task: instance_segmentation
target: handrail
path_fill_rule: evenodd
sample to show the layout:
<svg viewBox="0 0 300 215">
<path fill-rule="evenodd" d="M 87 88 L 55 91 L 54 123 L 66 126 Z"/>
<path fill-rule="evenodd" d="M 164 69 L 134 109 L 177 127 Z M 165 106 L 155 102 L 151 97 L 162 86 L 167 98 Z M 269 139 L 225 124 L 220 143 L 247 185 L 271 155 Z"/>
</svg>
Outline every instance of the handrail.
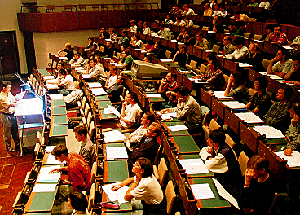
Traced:
<svg viewBox="0 0 300 215">
<path fill-rule="evenodd" d="M 45 12 L 47 13 L 47 9 L 50 6 L 54 9 L 53 10 L 52 12 L 54 12 L 55 8 L 64 8 L 64 11 L 69 11 L 66 9 L 70 9 L 72 11 L 73 8 L 75 8 L 75 12 L 78 11 L 77 8 L 79 8 L 79 11 L 81 10 L 82 6 L 85 6 L 85 10 L 89 6 L 91 11 L 95 10 L 96 7 L 100 8 L 103 10 L 106 8 L 108 11 L 108 7 L 112 5 L 112 9 L 114 9 L 114 6 L 125 6 L 123 7 L 127 10 L 134 9 L 143 9 L 148 7 L 146 6 L 150 6 L 151 11 L 156 5 L 157 9 L 160 9 L 159 6 L 158 2 L 153 2 L 149 3 L 118 3 L 100 4 L 87 4 L 69 5 L 25 5 L 21 6 L 20 13 L 24 13 L 23 8 L 25 8 L 29 10 L 29 13 L 33 13 L 38 12 L 36 13 L 42 12 L 37 10 L 40 8 L 45 8 Z M 140 7 L 142 8 L 137 8 Z"/>
</svg>

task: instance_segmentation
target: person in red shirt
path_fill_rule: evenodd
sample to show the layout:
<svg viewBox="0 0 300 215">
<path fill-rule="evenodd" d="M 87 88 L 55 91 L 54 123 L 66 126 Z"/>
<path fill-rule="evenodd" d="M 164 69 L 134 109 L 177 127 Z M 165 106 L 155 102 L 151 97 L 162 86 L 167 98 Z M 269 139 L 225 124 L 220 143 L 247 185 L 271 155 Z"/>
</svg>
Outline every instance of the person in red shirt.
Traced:
<svg viewBox="0 0 300 215">
<path fill-rule="evenodd" d="M 89 191 L 90 187 L 90 180 L 91 176 L 90 169 L 89 165 L 86 162 L 81 156 L 74 152 L 72 152 L 68 153 L 68 149 L 64 146 L 62 145 L 58 145 L 53 149 L 54 150 L 50 153 L 55 156 L 55 159 L 61 162 L 66 161 L 66 162 L 68 166 L 67 167 L 63 167 L 56 169 L 54 169 L 49 173 L 68 172 L 68 181 L 64 179 L 64 184 L 69 184 L 73 186 L 73 190 L 76 191 Z"/>
<path fill-rule="evenodd" d="M 279 24 L 274 26 L 274 31 L 272 32 L 268 35 L 267 36 L 265 40 L 266 41 L 275 42 L 273 43 L 283 44 L 283 45 L 287 43 L 288 42 L 287 35 L 285 33 L 281 32 L 281 26 Z"/>
</svg>

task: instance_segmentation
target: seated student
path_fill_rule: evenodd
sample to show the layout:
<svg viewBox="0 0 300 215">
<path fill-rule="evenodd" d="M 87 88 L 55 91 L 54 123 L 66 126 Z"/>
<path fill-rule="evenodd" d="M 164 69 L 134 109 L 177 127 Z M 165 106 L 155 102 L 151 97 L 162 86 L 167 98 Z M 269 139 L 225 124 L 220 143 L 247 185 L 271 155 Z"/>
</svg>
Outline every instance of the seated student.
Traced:
<svg viewBox="0 0 300 215">
<path fill-rule="evenodd" d="M 186 46 L 184 45 L 179 45 L 179 49 L 176 53 L 173 58 L 173 61 L 171 61 L 175 64 L 178 64 L 180 67 L 185 68 L 186 68 L 186 67 L 188 56 L 186 52 Z"/>
<path fill-rule="evenodd" d="M 184 15 L 183 20 L 186 24 L 185 26 L 186 28 L 190 28 L 194 27 L 194 24 L 192 20 L 190 18 L 189 20 L 187 16 L 185 16 Z"/>
<path fill-rule="evenodd" d="M 106 73 L 105 73 L 103 68 L 96 64 L 97 63 L 95 59 L 90 59 L 89 64 L 89 66 L 87 68 L 87 74 L 88 72 L 91 76 L 91 79 L 95 80 L 100 82 L 102 86 L 104 86 L 107 79 L 107 77 Z"/>
<path fill-rule="evenodd" d="M 131 187 L 127 191 L 124 199 L 130 202 L 133 198 L 137 200 L 142 200 L 143 206 L 143 214 L 146 215 L 159 214 L 163 214 L 161 205 L 160 204 L 164 198 L 163 193 L 161 187 L 159 183 L 153 174 L 153 168 L 151 163 L 148 159 L 140 157 L 133 165 L 132 172 L 135 176 L 127 179 L 117 185 L 112 185 L 112 190 L 115 191 L 121 188 L 121 187 L 129 185 Z"/>
<path fill-rule="evenodd" d="M 204 7 L 204 11 L 203 16 L 212 16 L 213 12 L 213 9 L 211 8 L 209 3 L 206 3 Z"/>
<path fill-rule="evenodd" d="M 289 107 L 289 111 L 291 118 L 291 122 L 288 129 L 285 133 L 285 137 L 288 142 L 287 145 L 286 149 L 284 150 L 284 154 L 288 156 L 291 156 L 294 150 L 295 151 L 300 151 L 300 124 L 299 120 L 300 112 L 300 108 L 298 104 L 296 103 L 292 104 L 291 103 Z"/>
<path fill-rule="evenodd" d="M 171 40 L 171 30 L 164 25 L 165 24 L 159 23 L 159 32 L 158 30 L 157 35 L 166 40 Z"/>
<path fill-rule="evenodd" d="M 228 55 L 234 52 L 235 49 L 233 45 L 232 44 L 232 38 L 229 36 L 224 36 L 223 41 L 223 55 Z"/>
<path fill-rule="evenodd" d="M 177 107 L 173 108 L 168 108 L 161 111 L 162 113 L 173 112 L 177 112 L 177 118 L 183 122 L 188 128 L 188 132 L 191 134 L 199 133 L 200 132 L 202 128 L 201 121 L 202 111 L 200 106 L 196 101 L 190 94 L 190 92 L 186 87 L 182 86 L 181 85 L 178 89 L 177 96 L 178 102 Z"/>
<path fill-rule="evenodd" d="M 105 88 L 106 90 L 110 88 L 112 86 L 116 84 L 117 80 L 117 71 L 118 71 L 117 67 L 112 67 L 110 70 L 108 79 L 107 80 L 104 86 L 104 90 Z"/>
<path fill-rule="evenodd" d="M 154 42 L 150 40 L 149 40 L 147 41 L 146 42 L 146 43 L 143 48 L 143 50 L 147 51 L 148 52 L 152 52 L 154 48 Z"/>
<path fill-rule="evenodd" d="M 224 96 L 233 97 L 234 100 L 247 104 L 248 103 L 250 99 L 250 95 L 248 89 L 245 85 L 245 82 L 243 77 L 241 73 L 239 72 L 232 72 L 229 79 L 228 78 L 228 83 L 225 91 Z"/>
<path fill-rule="evenodd" d="M 81 156 L 74 152 L 69 153 L 67 148 L 63 145 L 56 145 L 51 154 L 56 157 L 54 158 L 60 162 L 62 162 L 66 161 L 67 165 L 67 166 L 56 169 L 51 170 L 51 172 L 49 173 L 68 172 L 68 182 L 64 181 L 65 184 L 69 184 L 73 186 L 73 190 L 76 191 L 89 191 L 90 187 L 90 179 L 91 175 L 89 166 L 86 162 Z"/>
<path fill-rule="evenodd" d="M 87 215 L 86 210 L 88 206 L 87 197 L 83 194 L 79 192 L 75 191 L 76 192 L 71 192 L 69 195 L 69 202 L 68 200 L 69 206 L 71 206 L 73 209 L 73 213 L 70 215 L 80 215 L 78 214 Z"/>
<path fill-rule="evenodd" d="M 117 40 L 117 35 L 114 30 L 114 28 L 109 28 L 108 30 L 109 36 L 109 40 L 110 38 L 112 42 L 116 42 Z"/>
<path fill-rule="evenodd" d="M 131 38 L 131 39 L 130 43 L 131 47 L 136 48 L 142 48 L 143 44 L 142 40 L 140 40 L 139 35 L 135 33 L 134 33 L 132 37 Z"/>
<path fill-rule="evenodd" d="M 164 59 L 166 58 L 165 53 L 165 51 L 159 42 L 155 42 L 154 47 L 154 49 L 153 50 L 148 52 L 148 55 L 152 55 L 154 57 L 152 58 L 159 59 Z"/>
<path fill-rule="evenodd" d="M 187 23 L 183 20 L 183 17 L 175 17 L 175 23 L 174 21 L 173 25 L 180 26 L 186 26 Z"/>
<path fill-rule="evenodd" d="M 126 70 L 130 70 L 131 69 L 132 61 L 133 63 L 133 58 L 132 58 L 130 49 L 126 49 L 126 50 L 122 52 L 122 60 L 121 58 L 120 62 Z"/>
<path fill-rule="evenodd" d="M 94 38 L 90 37 L 88 39 L 88 46 L 85 48 L 88 49 L 93 52 L 97 49 L 98 49 L 98 45 L 95 41 L 94 43 Z"/>
<path fill-rule="evenodd" d="M 288 41 L 286 34 L 285 35 L 282 31 L 281 33 L 281 27 L 278 23 L 277 25 L 274 25 L 273 32 L 272 32 L 266 37 L 265 41 L 268 41 L 273 42 L 279 44 L 285 45 Z"/>
<path fill-rule="evenodd" d="M 229 29 L 229 31 L 231 36 L 239 36 L 243 37 L 244 35 L 244 31 L 243 27 L 244 23 L 236 22 L 231 23 L 228 27 Z"/>
<path fill-rule="evenodd" d="M 164 21 L 163 20 L 163 24 L 167 24 L 165 25 L 169 24 L 173 24 L 173 20 L 171 19 L 171 15 L 170 14 L 166 14 L 166 17 Z"/>
<path fill-rule="evenodd" d="M 272 126 L 277 129 L 281 130 L 282 133 L 285 133 L 289 126 L 290 122 L 289 112 L 288 111 L 289 101 L 293 94 L 293 90 L 290 86 L 286 85 L 282 85 L 278 91 L 276 95 L 277 102 L 273 103 L 269 110 L 263 118 L 262 118 L 265 124 Z"/>
<path fill-rule="evenodd" d="M 249 52 L 248 48 L 244 45 L 245 43 L 245 39 L 242 37 L 236 37 L 234 44 L 235 42 L 235 48 L 234 52 L 225 56 L 226 58 L 230 59 L 241 60 L 245 59 Z"/>
<path fill-rule="evenodd" d="M 184 4 L 182 8 L 183 10 L 182 16 L 195 15 L 196 15 L 196 14 L 191 7 L 190 9 L 187 4 Z"/>
<path fill-rule="evenodd" d="M 110 36 L 104 27 L 103 26 L 100 30 L 99 39 L 109 39 L 110 37 Z"/>
<path fill-rule="evenodd" d="M 138 34 L 142 34 L 143 32 L 143 21 L 138 21 L 137 26 L 137 32 Z"/>
<path fill-rule="evenodd" d="M 253 66 L 253 70 L 257 71 L 257 72 L 261 71 L 265 71 L 265 70 L 262 63 L 263 59 L 261 52 L 260 52 L 258 44 L 252 41 L 249 44 L 249 51 L 247 55 L 245 57 L 244 61 Z"/>
<path fill-rule="evenodd" d="M 285 83 L 290 83 L 296 85 L 300 85 L 300 76 L 299 65 L 300 61 L 298 56 L 294 56 L 293 59 L 293 69 L 289 72 L 284 75 L 284 79 L 289 81 L 285 81 Z"/>
<path fill-rule="evenodd" d="M 137 33 L 138 26 L 136 25 L 135 20 L 130 20 L 130 30 L 129 28 L 130 32 Z"/>
<path fill-rule="evenodd" d="M 176 95 L 174 99 L 173 93 L 174 95 L 177 91 L 180 85 L 180 83 L 176 81 L 177 79 L 177 75 L 174 73 L 169 72 L 166 76 L 166 77 L 162 79 L 161 83 L 158 89 L 158 93 L 162 94 L 162 97 L 168 101 L 165 102 L 170 102 L 172 105 L 174 102 L 176 107 L 177 103 Z"/>
<path fill-rule="evenodd" d="M 57 84 L 61 87 L 63 87 L 63 89 L 58 92 L 65 95 L 68 95 L 73 89 L 74 88 L 73 83 L 73 76 L 69 73 L 71 73 L 71 68 L 69 68 L 65 70 L 61 70 L 62 72 L 63 77 L 61 78 L 59 84 Z"/>
<path fill-rule="evenodd" d="M 122 83 L 123 81 L 122 77 L 123 76 L 119 75 L 118 74 L 116 83 L 106 90 L 107 93 L 109 98 L 112 103 L 121 102 L 121 98 L 120 96 L 122 95 L 124 87 Z"/>
<path fill-rule="evenodd" d="M 85 125 L 76 125 L 78 126 L 74 127 L 73 131 L 75 135 L 76 140 L 79 142 L 81 142 L 81 146 L 80 150 L 78 154 L 83 158 L 90 167 L 91 168 L 96 157 L 95 150 L 95 146 L 87 136 L 87 129 Z"/>
<path fill-rule="evenodd" d="M 293 61 L 292 59 L 288 59 L 289 55 L 289 54 L 285 49 L 281 48 L 277 51 L 275 58 L 273 58 L 268 66 L 267 70 L 267 74 L 274 74 L 280 77 L 283 77 L 293 69 Z"/>
<path fill-rule="evenodd" d="M 227 15 L 227 11 L 225 9 L 225 5 L 223 3 L 219 3 L 218 5 L 217 3 L 218 11 L 214 11 L 214 12 L 213 16 L 217 16 L 226 17 Z"/>
<path fill-rule="evenodd" d="M 61 56 L 61 52 L 65 52 L 66 53 L 65 57 L 69 58 L 68 59 L 69 62 L 73 57 L 74 54 L 73 49 L 71 46 L 71 42 L 70 44 L 69 42 L 65 44 L 65 48 L 63 50 L 59 50 L 58 53 L 59 56 Z"/>
<path fill-rule="evenodd" d="M 262 117 L 267 113 L 270 108 L 272 104 L 271 100 L 271 96 L 267 91 L 268 79 L 265 77 L 257 77 L 254 82 L 254 86 L 253 88 L 256 92 L 252 97 L 249 102 L 248 104 L 247 102 L 246 108 L 250 110 L 257 115 L 261 117 Z"/>
<path fill-rule="evenodd" d="M 259 214 L 261 215 L 266 214 L 274 198 L 275 194 L 276 183 L 275 179 L 269 171 L 268 169 L 269 165 L 269 161 L 266 158 L 259 155 L 253 155 L 249 160 L 247 164 L 247 168 L 245 173 L 244 186 L 241 193 L 241 197 L 239 203 L 240 208 L 242 209 L 245 214 Z"/>
<path fill-rule="evenodd" d="M 214 90 L 224 90 L 226 85 L 225 79 L 224 78 L 223 73 L 219 68 L 217 60 L 208 60 L 208 64 L 206 68 L 205 73 L 200 75 L 197 75 L 196 78 L 200 78 L 204 81 L 208 82 L 209 84 L 209 89 Z"/>
<path fill-rule="evenodd" d="M 194 47 L 198 49 L 208 50 L 209 42 L 205 39 L 203 34 L 202 33 L 200 34 L 196 34 L 196 35 L 195 39 L 196 38 L 195 42 Z"/>
<path fill-rule="evenodd" d="M 171 15 L 176 16 L 182 16 L 183 11 L 182 10 L 177 4 L 176 6 L 172 7 L 172 10 L 170 12 Z"/>
<path fill-rule="evenodd" d="M 81 67 L 83 64 L 85 60 L 83 59 L 79 53 L 74 53 L 73 59 L 70 60 L 69 63 L 70 64 L 72 68 L 77 67 Z"/>
<path fill-rule="evenodd" d="M 126 146 L 128 150 L 132 151 L 134 148 L 138 148 L 143 137 L 146 137 L 149 126 L 155 121 L 155 117 L 153 113 L 149 112 L 145 112 L 143 115 L 143 117 L 141 119 L 141 124 L 139 128 L 132 133 L 131 133 L 126 142 Z"/>
<path fill-rule="evenodd" d="M 207 141 L 207 147 L 203 147 L 200 152 L 200 156 L 203 161 L 204 159 L 206 169 L 207 169 L 214 173 L 217 179 L 223 186 L 226 190 L 236 198 L 239 197 L 240 190 L 242 183 L 242 177 L 239 164 L 234 153 L 231 148 L 231 147 L 226 144 L 225 139 L 226 139 L 225 135 L 221 129 L 216 129 L 218 130 L 213 130 L 209 132 L 209 137 Z"/>
<path fill-rule="evenodd" d="M 125 97 L 125 99 L 122 104 L 120 122 L 122 128 L 127 129 L 133 127 L 139 115 L 141 110 L 137 103 L 137 95 L 133 92 L 129 92 Z"/>
<path fill-rule="evenodd" d="M 104 55 L 108 57 L 108 58 L 112 58 L 115 50 L 113 47 L 113 45 L 111 41 L 106 41 L 106 46 L 104 48 Z"/>
<path fill-rule="evenodd" d="M 128 151 L 128 163 L 129 169 L 135 162 L 138 158 L 143 157 L 148 159 L 153 163 L 157 155 L 158 150 L 160 146 L 158 142 L 157 143 L 157 138 L 161 133 L 161 127 L 159 123 L 154 122 L 147 128 L 147 133 L 144 138 L 142 138 L 138 146 L 134 148 L 133 149 L 132 151 Z"/>
<path fill-rule="evenodd" d="M 187 30 L 185 30 L 180 33 L 179 34 L 177 38 L 177 41 L 181 43 L 185 43 L 186 42 L 190 39 L 191 35 L 190 37 L 190 32 Z"/>
<path fill-rule="evenodd" d="M 82 98 L 83 94 L 82 90 L 81 89 L 78 81 L 73 82 L 73 84 L 74 87 L 71 93 L 64 97 L 64 100 L 66 104 L 66 108 L 67 110 L 74 107 L 77 107 L 77 101 L 78 101 Z"/>
<path fill-rule="evenodd" d="M 150 26 L 149 28 L 148 23 L 149 22 L 145 21 L 143 23 L 143 34 L 146 35 L 150 35 L 151 33 Z"/>
<path fill-rule="evenodd" d="M 46 83 L 49 84 L 57 84 L 57 85 L 59 84 L 61 79 L 63 78 L 63 74 L 65 73 L 65 70 L 63 66 L 63 63 L 59 62 L 57 65 L 57 67 L 54 71 L 54 73 L 55 79 L 47 80 Z"/>
<path fill-rule="evenodd" d="M 128 37 L 126 35 L 126 30 L 123 29 L 121 32 L 121 37 L 118 42 L 118 44 L 119 44 L 125 48 L 127 48 L 129 45 L 130 41 Z"/>
</svg>

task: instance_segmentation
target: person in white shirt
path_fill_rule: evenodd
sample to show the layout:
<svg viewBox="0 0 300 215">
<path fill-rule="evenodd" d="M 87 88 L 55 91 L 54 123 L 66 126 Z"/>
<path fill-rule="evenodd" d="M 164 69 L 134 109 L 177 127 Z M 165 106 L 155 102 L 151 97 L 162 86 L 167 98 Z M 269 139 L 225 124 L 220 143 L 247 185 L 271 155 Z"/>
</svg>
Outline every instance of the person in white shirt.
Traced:
<svg viewBox="0 0 300 215">
<path fill-rule="evenodd" d="M 83 59 L 79 53 L 75 53 L 73 57 L 74 58 L 70 60 L 69 63 L 73 69 L 74 68 L 77 67 L 81 67 L 85 60 Z"/>
<path fill-rule="evenodd" d="M 118 71 L 117 67 L 113 67 L 113 69 L 112 67 L 109 73 L 109 77 L 104 86 L 105 89 L 109 89 L 112 85 L 116 84 L 117 80 L 117 69 Z"/>
<path fill-rule="evenodd" d="M 150 27 L 148 27 L 148 22 L 146 21 L 144 22 L 143 23 L 143 34 L 146 35 L 150 35 L 151 33 Z"/>
<path fill-rule="evenodd" d="M 130 23 L 130 32 L 137 33 L 137 29 L 138 29 L 137 25 L 135 24 L 135 20 L 131 20 Z"/>
<path fill-rule="evenodd" d="M 186 4 L 184 5 L 183 6 L 183 11 L 182 16 L 195 15 L 197 14 L 192 10 L 194 9 L 188 8 L 187 4 Z"/>
<path fill-rule="evenodd" d="M 173 22 L 171 18 L 170 14 L 166 14 L 166 17 L 164 21 L 164 24 L 173 24 Z"/>
<path fill-rule="evenodd" d="M 141 110 L 137 103 L 137 96 L 135 93 L 131 92 L 125 96 L 125 99 L 123 103 L 122 104 L 120 120 L 121 127 L 125 129 L 127 129 L 133 127 L 139 115 Z"/>
<path fill-rule="evenodd" d="M 71 74 L 70 75 L 71 71 L 71 68 L 66 69 L 68 70 L 64 70 L 63 69 L 64 73 L 62 73 L 63 77 L 60 81 L 58 85 L 61 87 L 63 87 L 63 89 L 58 92 L 65 95 L 68 95 L 73 89 L 73 78 Z"/>
<path fill-rule="evenodd" d="M 163 193 L 161 187 L 159 183 L 153 174 L 153 168 L 150 160 L 146 159 L 147 158 L 139 157 L 133 166 L 132 171 L 135 175 L 134 177 L 128 178 L 122 182 L 117 185 L 112 185 L 112 190 L 115 191 L 121 188 L 121 187 L 129 185 L 130 187 L 126 192 L 124 199 L 130 201 L 133 199 L 142 200 L 143 206 L 143 214 L 164 214 L 160 203 L 162 202 L 163 198 Z"/>
<path fill-rule="evenodd" d="M 265 9 L 269 9 L 271 5 L 270 4 L 269 2 L 262 0 L 259 5 L 259 7 L 263 7 Z"/>
<path fill-rule="evenodd" d="M 72 92 L 66 96 L 65 95 L 64 100 L 66 104 L 66 108 L 69 109 L 73 107 L 76 107 L 77 105 L 77 101 L 78 101 L 82 98 L 83 94 L 82 90 L 80 88 L 79 82 L 77 81 L 76 80 L 73 84 L 74 88 Z"/>
<path fill-rule="evenodd" d="M 157 33 L 159 37 L 160 35 L 160 37 L 165 39 L 166 40 L 171 40 L 171 32 L 169 28 L 167 28 L 164 24 L 160 23 L 159 25 L 159 29 L 160 29 Z"/>
<path fill-rule="evenodd" d="M 244 59 L 249 52 L 248 48 L 245 46 L 244 45 L 245 40 L 244 39 L 243 37 L 236 37 L 235 42 L 236 46 L 235 47 L 235 51 L 231 54 L 226 55 L 225 57 L 229 59 L 241 60 Z"/>
<path fill-rule="evenodd" d="M 102 85 L 103 86 L 104 86 L 107 79 L 107 76 L 105 72 L 104 73 L 104 68 L 100 67 L 97 63 L 95 59 L 90 59 L 89 66 L 87 68 L 87 74 L 88 72 L 91 76 L 91 79 L 93 79 L 100 82 Z"/>
<path fill-rule="evenodd" d="M 130 45 L 134 48 L 142 48 L 143 44 L 142 40 L 140 40 L 139 35 L 135 33 L 134 33 L 133 37 L 131 37 Z"/>
</svg>

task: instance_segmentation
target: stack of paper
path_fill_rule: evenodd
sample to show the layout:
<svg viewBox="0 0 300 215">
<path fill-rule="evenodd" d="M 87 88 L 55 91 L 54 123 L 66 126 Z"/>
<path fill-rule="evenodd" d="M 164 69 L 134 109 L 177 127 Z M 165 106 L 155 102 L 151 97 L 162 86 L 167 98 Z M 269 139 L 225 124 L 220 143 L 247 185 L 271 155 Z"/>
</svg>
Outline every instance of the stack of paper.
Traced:
<svg viewBox="0 0 300 215">
<path fill-rule="evenodd" d="M 236 116 L 239 117 L 239 118 L 247 123 L 263 123 L 263 121 L 257 116 L 255 114 L 251 112 L 246 112 L 244 113 L 236 113 Z"/>
<path fill-rule="evenodd" d="M 174 112 L 170 113 L 166 113 L 161 115 L 162 120 L 169 121 L 167 120 L 172 120 L 172 117 L 176 117 L 175 118 L 177 117 L 177 112 Z"/>
<path fill-rule="evenodd" d="M 116 115 L 116 116 L 120 118 L 121 115 L 120 114 L 116 109 L 116 108 L 113 107 L 109 105 L 108 104 L 108 108 L 104 108 L 104 114 L 111 114 L 111 113 Z"/>
<path fill-rule="evenodd" d="M 214 96 L 220 99 L 230 99 L 233 97 L 224 96 L 225 91 L 214 91 Z"/>
<path fill-rule="evenodd" d="M 239 67 L 243 68 L 254 67 L 252 65 L 245 63 L 239 63 Z"/>
<path fill-rule="evenodd" d="M 163 62 L 172 62 L 174 60 L 170 59 L 159 59 Z"/>
<path fill-rule="evenodd" d="M 119 189 L 116 191 L 112 191 L 112 187 L 113 185 L 117 185 L 121 182 L 116 182 L 118 183 L 109 184 L 105 185 L 102 187 L 104 192 L 107 194 L 109 200 L 112 201 L 118 201 L 119 203 L 120 204 L 128 202 L 124 199 L 126 192 L 129 188 L 128 186 L 124 186 Z"/>
<path fill-rule="evenodd" d="M 149 98 L 161 98 L 162 97 L 161 94 L 153 94 L 155 93 L 151 94 L 151 93 L 145 95 Z"/>
<path fill-rule="evenodd" d="M 97 96 L 101 95 L 105 95 L 108 93 L 106 92 L 105 92 L 103 88 L 92 88 L 91 90 L 94 95 Z"/>
<path fill-rule="evenodd" d="M 57 184 L 53 183 L 54 184 L 36 184 L 33 188 L 32 192 L 55 192 L 55 187 L 56 189 Z"/>
<path fill-rule="evenodd" d="M 268 125 L 262 125 L 260 126 L 254 126 L 253 129 L 262 135 L 265 134 L 266 136 L 266 138 L 285 138 L 285 137 L 280 130 L 275 129 L 275 128 Z"/>
<path fill-rule="evenodd" d="M 89 74 L 82 74 L 82 78 L 85 79 L 90 79 L 91 77 L 91 75 Z"/>
<path fill-rule="evenodd" d="M 126 152 L 126 147 L 106 147 L 107 160 L 124 159 L 128 159 L 127 150 Z"/>
<path fill-rule="evenodd" d="M 123 135 L 120 131 L 116 130 L 112 130 L 112 131 L 105 132 L 104 135 L 104 141 L 107 143 L 122 141 L 126 138 L 125 135 Z"/>
<path fill-rule="evenodd" d="M 46 162 L 47 165 L 62 164 L 62 163 L 55 159 L 55 158 L 56 157 L 51 154 L 49 154 Z"/>
<path fill-rule="evenodd" d="M 60 168 L 60 165 L 53 165 L 55 166 L 45 167 L 41 168 L 40 172 L 37 179 L 37 182 L 49 182 L 56 183 L 58 182 L 60 177 L 60 173 L 50 173 L 51 170 Z"/>
<path fill-rule="evenodd" d="M 89 82 L 88 85 L 90 88 L 100 88 L 103 86 L 98 82 Z"/>
<path fill-rule="evenodd" d="M 176 125 L 172 126 L 167 127 L 173 132 L 184 130 L 188 130 L 187 126 L 183 125 Z"/>
<path fill-rule="evenodd" d="M 245 108 L 246 105 L 243 103 L 241 103 L 237 101 L 233 101 L 229 102 L 223 102 L 223 104 L 232 109 L 236 109 Z"/>
<path fill-rule="evenodd" d="M 292 155 L 290 156 L 286 156 L 284 155 L 284 151 L 278 151 L 280 152 L 275 152 L 276 155 L 285 160 L 287 160 L 287 165 L 288 163 L 289 167 L 299 167 L 300 165 L 300 153 L 297 151 L 293 151 Z"/>
<path fill-rule="evenodd" d="M 214 194 L 209 186 L 209 184 L 207 183 L 203 184 L 196 184 L 190 185 L 195 198 L 195 199 L 199 200 L 197 199 L 210 199 L 215 198 Z"/>
<path fill-rule="evenodd" d="M 49 94 L 51 100 L 59 100 L 63 99 L 63 94 Z"/>
<path fill-rule="evenodd" d="M 182 166 L 186 171 L 187 174 L 196 174 L 205 173 L 209 173 L 209 171 L 205 168 L 205 164 L 203 163 L 202 159 L 198 158 L 200 159 L 193 159 L 179 160 L 179 161 Z"/>
</svg>

